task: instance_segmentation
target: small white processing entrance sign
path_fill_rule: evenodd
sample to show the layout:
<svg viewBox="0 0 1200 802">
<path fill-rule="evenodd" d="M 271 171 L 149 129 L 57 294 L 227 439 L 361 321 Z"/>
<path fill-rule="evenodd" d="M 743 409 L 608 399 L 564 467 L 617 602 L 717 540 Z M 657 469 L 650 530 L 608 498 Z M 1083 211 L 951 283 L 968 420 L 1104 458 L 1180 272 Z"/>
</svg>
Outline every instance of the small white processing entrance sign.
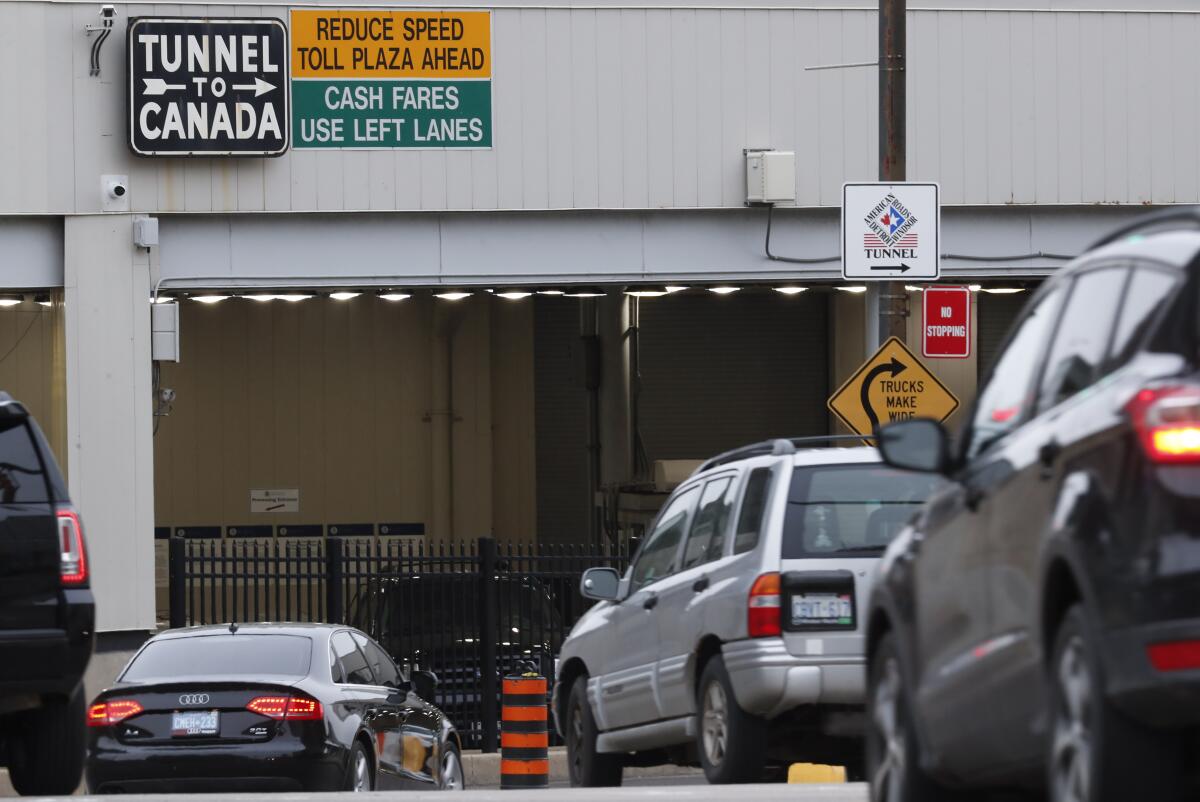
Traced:
<svg viewBox="0 0 1200 802">
<path fill-rule="evenodd" d="M 300 489 L 251 489 L 250 494 L 250 513 L 298 513 L 300 509 Z"/>
</svg>

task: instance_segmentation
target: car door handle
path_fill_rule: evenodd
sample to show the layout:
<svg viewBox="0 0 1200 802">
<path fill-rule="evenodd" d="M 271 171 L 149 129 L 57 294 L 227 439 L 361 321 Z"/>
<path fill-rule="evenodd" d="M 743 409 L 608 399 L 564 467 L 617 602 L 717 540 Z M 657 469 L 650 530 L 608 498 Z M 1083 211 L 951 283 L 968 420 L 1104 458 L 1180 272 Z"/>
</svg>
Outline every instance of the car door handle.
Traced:
<svg viewBox="0 0 1200 802">
<path fill-rule="evenodd" d="M 1042 445 L 1038 452 L 1038 459 L 1043 468 L 1050 468 L 1055 463 L 1062 451 L 1062 445 L 1055 440 L 1050 440 Z"/>
<path fill-rule="evenodd" d="M 692 590 L 696 593 L 700 593 L 708 589 L 710 581 L 708 576 L 703 576 L 695 581 L 692 586 Z"/>
<path fill-rule="evenodd" d="M 910 561 L 914 559 L 920 554 L 925 535 L 919 530 L 914 530 L 910 536 L 907 547 L 902 554 L 903 558 Z"/>
<path fill-rule="evenodd" d="M 968 509 L 973 512 L 977 510 L 980 504 L 983 500 L 985 496 L 985 492 L 980 488 L 974 485 L 966 487 L 965 499 L 965 503 Z"/>
<path fill-rule="evenodd" d="M 658 602 L 658 598 L 656 594 L 651 594 L 644 600 L 643 605 L 644 609 L 650 610 L 657 606 Z"/>
</svg>

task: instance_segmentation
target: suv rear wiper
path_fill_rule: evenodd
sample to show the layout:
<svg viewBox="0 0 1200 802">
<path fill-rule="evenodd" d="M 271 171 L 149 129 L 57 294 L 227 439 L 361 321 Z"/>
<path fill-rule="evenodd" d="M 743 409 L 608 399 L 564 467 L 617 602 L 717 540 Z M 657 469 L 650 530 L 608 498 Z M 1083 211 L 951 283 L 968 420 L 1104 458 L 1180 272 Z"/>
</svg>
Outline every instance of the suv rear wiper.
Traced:
<svg viewBox="0 0 1200 802">
<path fill-rule="evenodd" d="M 829 556 L 838 556 L 873 555 L 881 553 L 886 547 L 886 545 L 878 546 L 867 546 L 844 548 L 834 551 L 826 553 Z"/>
</svg>

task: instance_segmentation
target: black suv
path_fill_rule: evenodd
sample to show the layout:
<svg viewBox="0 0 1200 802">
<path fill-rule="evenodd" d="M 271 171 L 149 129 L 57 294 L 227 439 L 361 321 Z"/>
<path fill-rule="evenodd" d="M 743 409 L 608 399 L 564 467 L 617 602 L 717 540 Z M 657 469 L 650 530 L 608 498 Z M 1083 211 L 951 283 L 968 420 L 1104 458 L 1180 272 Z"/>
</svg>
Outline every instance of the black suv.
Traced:
<svg viewBox="0 0 1200 802">
<path fill-rule="evenodd" d="M 1052 802 L 1166 802 L 1184 797 L 1194 781 L 1200 719 L 1200 211 L 1182 210 L 1151 215 L 1110 235 L 1038 288 L 1012 329 L 956 445 L 934 421 L 911 419 L 878 430 L 883 458 L 895 467 L 943 473 L 950 481 L 930 498 L 885 554 L 871 602 L 868 634 L 869 704 L 868 767 L 874 799 L 931 802 L 974 788 L 1013 788 L 1045 793 Z"/>
<path fill-rule="evenodd" d="M 77 512 L 72 508 L 60 473 L 39 427 L 23 405 L 0 392 L 0 764 L 8 767 L 12 785 L 20 794 L 59 795 L 71 794 L 80 783 L 85 752 L 85 703 L 82 679 L 93 649 L 94 607 L 82 530 Z"/>
</svg>

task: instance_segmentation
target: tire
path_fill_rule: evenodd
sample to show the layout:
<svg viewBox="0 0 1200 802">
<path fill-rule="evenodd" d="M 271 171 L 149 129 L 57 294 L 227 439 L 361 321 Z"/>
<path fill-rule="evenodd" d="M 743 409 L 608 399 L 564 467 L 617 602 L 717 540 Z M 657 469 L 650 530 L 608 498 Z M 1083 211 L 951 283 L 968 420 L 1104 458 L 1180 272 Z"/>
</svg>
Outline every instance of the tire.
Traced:
<svg viewBox="0 0 1200 802">
<path fill-rule="evenodd" d="M 466 788 L 464 769 L 460 753 L 456 745 L 448 741 L 442 752 L 441 762 L 438 779 L 438 789 L 448 791 L 460 791 Z"/>
<path fill-rule="evenodd" d="M 865 765 L 865 760 L 864 749 L 860 749 L 853 753 L 845 756 L 842 760 L 842 764 L 845 770 L 846 778 L 846 782 L 866 782 L 868 778 Z"/>
<path fill-rule="evenodd" d="M 351 792 L 369 792 L 375 789 L 375 778 L 371 759 L 361 741 L 356 739 L 350 753 L 347 763 L 346 775 L 343 785 L 343 790 Z"/>
<path fill-rule="evenodd" d="M 81 783 L 85 756 L 85 705 L 83 689 L 81 685 L 69 699 L 51 700 L 43 707 L 24 715 L 22 733 L 13 737 L 12 746 L 13 756 L 9 768 L 11 785 L 20 795 L 49 796 L 63 796 L 72 794 Z"/>
<path fill-rule="evenodd" d="M 697 705 L 699 721 L 697 736 L 697 747 L 702 767 L 709 784 L 760 782 L 763 776 L 766 760 L 767 736 L 767 721 L 748 713 L 739 708 L 722 656 L 712 657 L 705 665 L 697 687 Z"/>
<path fill-rule="evenodd" d="M 622 785 L 623 766 L 619 755 L 597 753 L 596 746 L 598 731 L 586 696 L 587 676 L 580 676 L 572 684 L 568 699 L 565 723 L 565 736 L 570 784 L 574 787 L 609 787 Z"/>
<path fill-rule="evenodd" d="M 1098 646 L 1081 604 L 1069 609 L 1057 631 L 1049 671 L 1050 733 L 1047 756 L 1048 802 L 1126 802 L 1137 799 L 1171 802 L 1184 799 L 1185 787 L 1183 738 L 1144 727 L 1115 709 L 1104 696 L 1104 679 Z"/>
<path fill-rule="evenodd" d="M 911 705 L 903 678 L 904 674 L 894 635 L 888 632 L 881 640 L 869 668 L 867 699 L 866 777 L 870 785 L 870 799 L 874 802 L 936 802 L 959 798 L 953 797 L 921 768 L 921 752 L 911 712 Z"/>
</svg>

